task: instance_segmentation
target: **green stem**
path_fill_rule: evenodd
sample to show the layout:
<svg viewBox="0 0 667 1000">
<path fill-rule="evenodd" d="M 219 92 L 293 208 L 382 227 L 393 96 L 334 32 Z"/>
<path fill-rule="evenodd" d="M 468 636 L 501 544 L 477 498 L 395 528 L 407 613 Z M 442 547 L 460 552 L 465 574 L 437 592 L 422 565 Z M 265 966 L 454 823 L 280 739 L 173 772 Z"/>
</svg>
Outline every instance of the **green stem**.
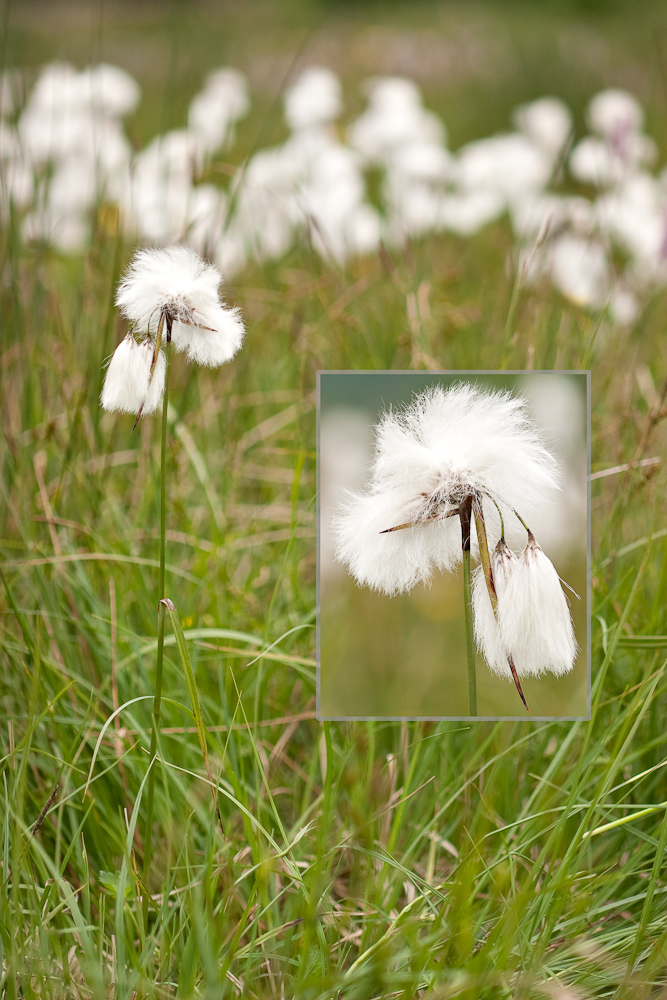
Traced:
<svg viewBox="0 0 667 1000">
<path fill-rule="evenodd" d="M 169 366 L 170 344 L 167 340 L 166 351 L 166 365 L 161 434 L 160 485 L 160 560 L 158 594 L 157 650 L 154 700 L 149 758 L 152 763 L 156 755 L 161 709 L 165 618 L 166 610 L 162 601 L 165 596 L 166 534 L 166 452 L 168 412 Z M 144 847 L 142 911 L 145 929 L 147 926 L 149 899 L 148 884 L 152 859 L 152 836 L 155 778 L 156 769 L 151 767 L 147 785 L 146 814 L 144 833 Z"/>
<path fill-rule="evenodd" d="M 521 291 L 523 283 L 523 268 L 518 264 L 511 295 L 504 331 L 499 368 L 504 369 L 506 365 L 506 355 L 510 340 L 513 334 L 513 330 Z"/>
<path fill-rule="evenodd" d="M 492 607 L 496 617 L 497 599 L 491 566 L 488 540 L 481 501 L 477 497 L 473 502 L 473 510 L 477 535 L 480 559 Z"/>
<path fill-rule="evenodd" d="M 323 722 L 323 729 L 325 742 L 326 756 L 326 773 L 324 777 L 323 794 L 322 822 L 321 831 L 323 846 L 327 835 L 330 833 L 329 827 L 333 813 L 333 749 L 330 726 L 331 722 Z"/>
<path fill-rule="evenodd" d="M 473 626 L 471 574 L 470 533 L 471 526 L 472 497 L 468 497 L 461 504 L 459 508 L 462 536 L 464 599 L 464 611 L 465 619 L 469 701 L 469 715 L 475 717 L 477 712 L 475 649 Z"/>
<path fill-rule="evenodd" d="M 469 716 L 477 716 L 477 710 L 475 652 L 473 628 L 471 574 L 471 557 L 469 549 L 463 553 L 464 587 L 465 617 L 467 664 L 468 672 L 469 707 Z"/>
</svg>

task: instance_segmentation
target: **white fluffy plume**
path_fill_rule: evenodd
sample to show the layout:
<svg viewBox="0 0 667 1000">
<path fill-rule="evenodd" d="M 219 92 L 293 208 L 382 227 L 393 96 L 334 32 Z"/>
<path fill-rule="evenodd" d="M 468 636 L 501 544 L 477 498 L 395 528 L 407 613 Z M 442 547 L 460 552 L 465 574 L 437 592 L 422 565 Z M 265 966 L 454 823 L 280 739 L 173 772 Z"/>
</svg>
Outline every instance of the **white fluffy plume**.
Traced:
<svg viewBox="0 0 667 1000">
<path fill-rule="evenodd" d="M 211 367 L 222 365 L 233 357 L 241 346 L 244 330 L 239 309 L 226 307 L 219 299 L 218 288 L 222 279 L 217 269 L 188 247 L 177 245 L 171 247 L 142 249 L 136 253 L 118 289 L 116 303 L 135 328 L 155 334 L 161 315 L 169 316 L 173 322 L 172 341 L 177 350 L 186 352 L 188 360 Z"/>
<path fill-rule="evenodd" d="M 473 587 L 473 601 L 476 641 L 492 672 L 511 679 L 508 656 L 512 657 L 518 677 L 539 676 L 549 671 L 559 676 L 572 670 L 577 651 L 577 647 L 570 612 L 556 569 L 531 535 L 521 556 L 518 560 L 501 538 L 491 560 L 497 599 L 497 619 L 494 615 L 481 568 L 476 571 Z"/>
<path fill-rule="evenodd" d="M 364 492 L 346 494 L 343 509 L 335 520 L 338 560 L 347 566 L 357 582 L 391 595 L 409 589 L 420 581 L 428 581 L 434 569 L 449 570 L 461 559 L 461 532 L 458 516 L 446 517 L 468 495 L 480 497 L 487 520 L 495 521 L 494 502 L 507 511 L 519 508 L 525 518 L 558 487 L 556 461 L 543 446 L 538 432 L 529 417 L 525 401 L 507 391 L 488 391 L 466 383 L 458 383 L 446 390 L 437 385 L 424 391 L 403 411 L 386 413 L 376 428 L 376 450 L 370 483 Z M 413 526 L 385 534 L 387 529 L 407 523 Z"/>
<path fill-rule="evenodd" d="M 119 411 L 125 413 L 138 413 L 141 408 L 144 415 L 155 412 L 162 398 L 164 390 L 166 365 L 164 355 L 161 351 L 158 356 L 152 380 L 149 382 L 154 346 L 150 338 L 138 344 L 129 333 L 119 345 L 110 360 L 107 368 L 100 400 L 103 408 L 108 411 Z"/>
</svg>

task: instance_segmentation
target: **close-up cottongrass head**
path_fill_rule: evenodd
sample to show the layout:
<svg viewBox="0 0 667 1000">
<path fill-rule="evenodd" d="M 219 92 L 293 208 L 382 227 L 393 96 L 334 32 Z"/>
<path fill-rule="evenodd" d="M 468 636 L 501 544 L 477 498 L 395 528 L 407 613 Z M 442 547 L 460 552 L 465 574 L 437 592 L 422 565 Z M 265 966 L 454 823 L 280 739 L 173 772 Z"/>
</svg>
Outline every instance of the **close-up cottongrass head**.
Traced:
<svg viewBox="0 0 667 1000">
<path fill-rule="evenodd" d="M 154 341 L 149 337 L 138 343 L 132 333 L 128 333 L 113 354 L 108 364 L 100 400 L 103 408 L 108 411 L 119 411 L 123 413 L 138 413 L 140 409 L 147 415 L 156 411 L 162 399 L 164 390 L 166 365 L 163 351 L 158 351 L 154 372 L 151 380 L 151 370 L 154 354 Z"/>
<path fill-rule="evenodd" d="M 405 409 L 385 412 L 376 428 L 376 447 L 369 485 L 362 491 L 346 493 L 334 522 L 338 561 L 346 565 L 357 583 L 390 596 L 412 589 L 418 583 L 430 583 L 434 570 L 451 571 L 463 560 L 468 589 L 471 546 L 481 562 L 474 581 L 475 638 L 492 671 L 514 680 L 523 701 L 518 676 L 540 675 L 547 670 L 559 675 L 572 669 L 577 649 L 567 603 L 556 571 L 525 523 L 553 499 L 560 481 L 557 462 L 547 449 L 523 399 L 507 390 L 489 391 L 461 381 L 447 390 L 438 385 L 419 393 Z M 516 518 L 528 533 L 528 544 L 518 560 L 505 541 L 505 518 Z M 500 540 L 492 555 L 489 551 L 486 529 L 499 529 Z M 473 598 L 466 595 L 466 615 Z"/>
<path fill-rule="evenodd" d="M 525 401 L 507 391 L 489 391 L 461 382 L 446 390 L 438 385 L 417 395 L 406 409 L 386 412 L 376 427 L 376 447 L 369 486 L 362 492 L 348 493 L 336 521 L 339 560 L 348 566 L 357 583 L 390 595 L 406 591 L 420 582 L 429 582 L 434 570 L 449 571 L 461 561 L 460 527 L 452 515 L 466 497 L 477 496 L 492 516 L 496 504 L 507 512 L 520 508 L 527 519 L 536 508 L 550 501 L 559 484 L 556 462 L 544 446 L 529 417 Z M 386 530 L 410 523 L 410 531 Z"/>
</svg>

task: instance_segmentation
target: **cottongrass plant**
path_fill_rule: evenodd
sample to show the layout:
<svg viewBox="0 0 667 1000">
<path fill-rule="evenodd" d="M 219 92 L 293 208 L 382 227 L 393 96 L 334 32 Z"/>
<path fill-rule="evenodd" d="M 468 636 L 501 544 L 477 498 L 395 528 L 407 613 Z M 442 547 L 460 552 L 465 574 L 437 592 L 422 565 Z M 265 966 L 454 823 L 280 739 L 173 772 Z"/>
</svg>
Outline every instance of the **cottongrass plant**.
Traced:
<svg viewBox="0 0 667 1000">
<path fill-rule="evenodd" d="M 117 290 L 116 303 L 133 328 L 116 350 L 109 363 L 101 396 L 104 409 L 136 414 L 135 427 L 142 414 L 154 413 L 162 398 L 159 571 L 156 677 L 150 749 L 151 765 L 156 756 L 161 709 L 165 617 L 168 612 L 174 626 L 191 697 L 202 751 L 208 768 L 208 760 L 195 687 L 191 682 L 191 669 L 174 606 L 165 591 L 166 539 L 166 446 L 168 415 L 169 358 L 171 343 L 191 361 L 211 367 L 221 366 L 234 356 L 242 344 L 244 329 L 239 309 L 227 307 L 218 297 L 221 274 L 191 249 L 177 245 L 165 248 L 148 248 L 137 251 Z M 147 919 L 148 895 L 147 885 L 152 856 L 152 838 L 155 768 L 151 766 L 146 787 L 146 820 L 144 840 L 144 921 Z M 138 344 L 133 331 L 141 331 L 145 338 Z"/>
<path fill-rule="evenodd" d="M 435 385 L 418 395 L 405 410 L 385 412 L 376 428 L 376 449 L 370 484 L 363 492 L 349 492 L 335 521 L 338 560 L 347 566 L 357 583 L 392 596 L 431 579 L 434 570 L 450 571 L 463 561 L 470 716 L 477 715 L 474 638 L 493 671 L 512 679 L 527 710 L 519 678 L 551 671 L 559 675 L 572 669 L 577 649 L 569 610 L 557 572 L 525 523 L 558 490 L 558 468 L 530 418 L 525 401 L 507 391 L 485 391 L 474 385 L 459 382 L 447 390 Z M 505 542 L 504 513 L 516 516 L 528 533 L 528 545 L 518 559 Z M 488 549 L 487 524 L 499 523 L 501 537 L 492 555 Z M 480 561 L 473 586 L 471 574 L 471 550 L 473 543 Z"/>
<path fill-rule="evenodd" d="M 236 123 L 251 109 L 246 77 L 228 66 L 212 73 L 188 106 L 187 126 L 163 131 L 134 156 L 122 121 L 139 103 L 140 87 L 123 69 L 103 64 L 79 72 L 67 63 L 44 65 L 32 91 L 19 100 L 25 85 L 17 75 L 5 77 L 0 96 L 0 157 L 3 163 L 0 215 L 5 221 L 16 211 L 24 242 L 45 242 L 68 254 L 80 254 L 90 243 L 98 210 L 104 226 L 119 226 L 130 239 L 165 245 L 182 240 L 198 252 L 210 252 L 225 273 L 238 272 L 252 260 L 259 263 L 281 258 L 298 243 L 309 243 L 321 257 L 342 265 L 357 257 L 377 253 L 380 241 L 397 250 L 428 234 L 447 232 L 470 238 L 507 213 L 527 281 L 552 285 L 564 298 L 593 313 L 604 309 L 618 325 L 630 325 L 655 291 L 667 283 L 664 247 L 667 196 L 655 141 L 644 132 L 644 110 L 632 94 L 618 89 L 602 90 L 591 99 L 585 116 L 590 134 L 577 137 L 570 108 L 557 97 L 543 97 L 514 109 L 514 131 L 476 138 L 457 149 L 448 148 L 446 123 L 424 106 L 419 86 L 408 78 L 389 76 L 367 81 L 368 106 L 346 129 L 342 82 L 328 67 L 307 66 L 284 92 L 284 116 L 289 135 L 283 144 L 255 151 L 242 167 L 237 161 L 228 186 L 203 181 L 211 169 L 219 176 L 230 172 L 214 158 L 232 151 Z M 371 198 L 367 169 L 379 174 L 379 190 Z"/>
</svg>

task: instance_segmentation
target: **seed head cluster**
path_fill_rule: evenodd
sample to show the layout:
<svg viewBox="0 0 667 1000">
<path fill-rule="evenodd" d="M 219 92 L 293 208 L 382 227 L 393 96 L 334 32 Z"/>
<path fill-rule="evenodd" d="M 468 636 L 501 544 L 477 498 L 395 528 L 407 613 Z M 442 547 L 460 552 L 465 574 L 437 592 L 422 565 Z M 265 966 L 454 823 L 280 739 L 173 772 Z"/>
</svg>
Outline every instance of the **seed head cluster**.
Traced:
<svg viewBox="0 0 667 1000">
<path fill-rule="evenodd" d="M 185 353 L 188 360 L 210 367 L 217 367 L 229 361 L 239 349 L 243 341 L 244 329 L 239 309 L 226 307 L 219 299 L 218 288 L 222 279 L 217 269 L 187 247 L 178 245 L 165 248 L 148 248 L 137 251 L 118 288 L 116 303 L 133 328 L 114 353 L 108 366 L 101 397 L 104 409 L 147 414 L 157 409 L 164 391 L 166 365 L 163 351 L 156 341 L 162 334 L 173 343 L 176 350 Z M 134 338 L 135 332 L 146 337 L 140 344 Z"/>
<path fill-rule="evenodd" d="M 152 339 L 148 338 L 141 343 L 136 342 L 132 334 L 128 334 L 115 351 L 108 366 L 101 396 L 101 404 L 105 410 L 136 414 L 143 405 L 143 413 L 148 414 L 155 412 L 159 406 L 164 390 L 166 365 L 163 352 L 159 352 L 152 380 L 150 376 L 154 347 Z"/>
<path fill-rule="evenodd" d="M 512 679 L 508 661 L 511 657 L 519 676 L 539 676 L 547 672 L 562 676 L 572 669 L 577 651 L 577 645 L 567 600 L 556 569 L 531 534 L 524 550 L 518 559 L 501 538 L 492 556 L 491 563 L 498 606 L 494 615 L 481 566 L 476 570 L 473 583 L 473 604 L 476 642 L 493 673 Z"/>
<path fill-rule="evenodd" d="M 363 492 L 347 492 L 335 522 L 338 561 L 346 565 L 357 583 L 392 596 L 431 579 L 434 570 L 451 571 L 462 558 L 462 506 L 473 506 L 480 522 L 499 533 L 501 538 L 490 557 L 490 579 L 479 565 L 472 582 L 476 642 L 493 672 L 512 679 L 511 663 L 518 676 L 540 675 L 549 670 L 558 675 L 571 671 L 577 650 L 569 609 L 557 572 L 529 530 L 526 547 L 518 558 L 504 540 L 504 519 L 517 516 L 522 524 L 553 497 L 559 481 L 557 462 L 544 446 L 523 399 L 507 391 L 489 391 L 472 384 L 458 383 L 447 389 L 437 385 L 417 395 L 404 410 L 385 413 L 376 428 L 376 447 L 369 485 Z M 485 538 L 477 539 L 473 520 L 473 550 L 486 546 Z"/>
<path fill-rule="evenodd" d="M 335 523 L 338 560 L 347 566 L 358 583 L 390 595 L 410 590 L 417 582 L 428 582 L 434 570 L 450 571 L 461 559 L 461 533 L 457 517 L 448 517 L 469 494 L 478 496 L 492 524 L 497 520 L 494 503 L 508 512 L 519 508 L 528 515 L 551 498 L 558 486 L 557 463 L 545 448 L 528 414 L 525 401 L 507 391 L 487 391 L 467 383 L 457 383 L 447 390 L 437 385 L 419 394 L 405 410 L 385 413 L 376 429 L 376 447 L 369 486 L 362 492 L 348 493 Z M 385 534 L 386 529 L 407 523 L 413 527 Z"/>
</svg>

